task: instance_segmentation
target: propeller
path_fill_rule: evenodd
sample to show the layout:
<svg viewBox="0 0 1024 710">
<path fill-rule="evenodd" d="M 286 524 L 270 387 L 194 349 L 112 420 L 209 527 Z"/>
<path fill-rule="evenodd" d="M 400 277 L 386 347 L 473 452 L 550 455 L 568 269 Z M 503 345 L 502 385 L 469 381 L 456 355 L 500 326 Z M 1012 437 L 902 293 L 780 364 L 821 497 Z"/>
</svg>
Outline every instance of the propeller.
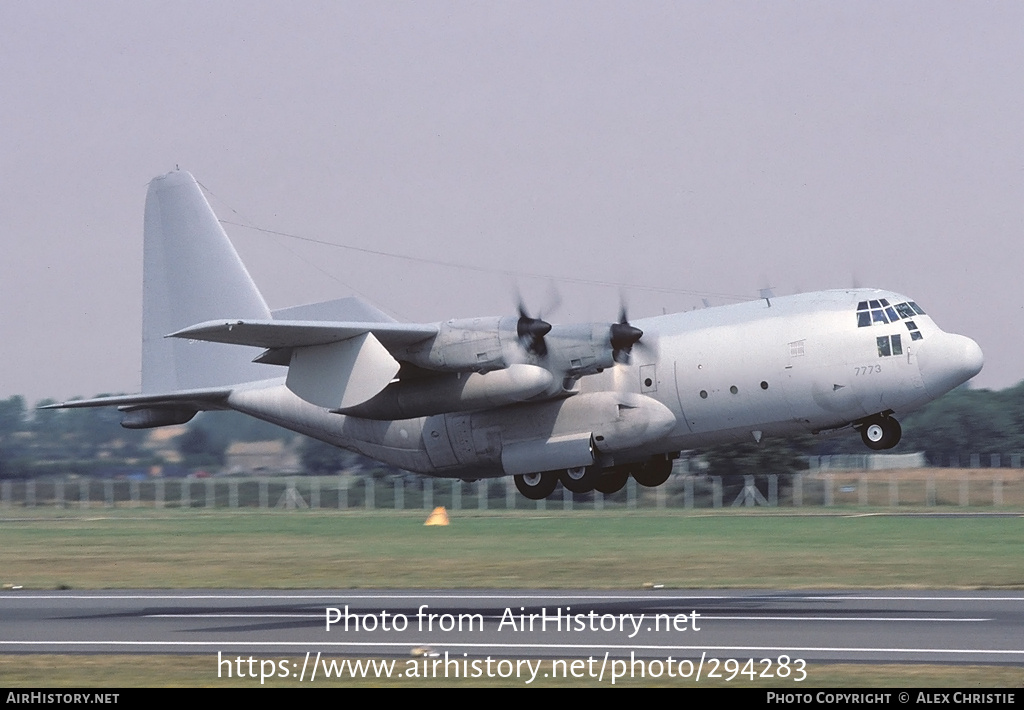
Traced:
<svg viewBox="0 0 1024 710">
<path fill-rule="evenodd" d="M 643 337 L 643 331 L 629 324 L 626 306 L 624 301 L 621 306 L 619 322 L 610 325 L 610 339 L 615 362 L 622 364 L 629 364 L 632 347 Z"/>
<path fill-rule="evenodd" d="M 547 353 L 547 346 L 543 337 L 552 330 L 552 325 L 540 318 L 535 318 L 530 316 L 520 295 L 518 299 L 518 308 L 519 318 L 517 322 L 517 334 L 522 345 L 526 351 L 539 357 L 544 357 Z"/>
</svg>

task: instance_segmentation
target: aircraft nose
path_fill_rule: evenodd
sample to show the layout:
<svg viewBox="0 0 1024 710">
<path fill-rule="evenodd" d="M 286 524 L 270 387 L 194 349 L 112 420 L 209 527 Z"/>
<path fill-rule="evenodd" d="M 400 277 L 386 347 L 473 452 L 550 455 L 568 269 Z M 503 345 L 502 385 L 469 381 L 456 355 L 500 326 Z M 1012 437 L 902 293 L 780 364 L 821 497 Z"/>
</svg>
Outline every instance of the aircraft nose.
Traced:
<svg viewBox="0 0 1024 710">
<path fill-rule="evenodd" d="M 984 357 L 980 347 L 975 341 L 967 337 L 949 333 L 937 333 L 930 336 L 920 344 L 917 354 L 918 364 L 926 390 L 933 397 L 938 397 L 970 379 L 980 372 L 984 363 Z"/>
</svg>

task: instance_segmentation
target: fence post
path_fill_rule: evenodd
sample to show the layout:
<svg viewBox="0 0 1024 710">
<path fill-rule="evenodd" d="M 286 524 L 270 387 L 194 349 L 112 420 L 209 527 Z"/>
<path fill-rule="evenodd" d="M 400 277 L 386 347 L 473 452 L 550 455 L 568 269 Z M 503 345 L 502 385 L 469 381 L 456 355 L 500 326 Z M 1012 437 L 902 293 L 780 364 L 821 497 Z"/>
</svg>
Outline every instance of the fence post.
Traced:
<svg viewBox="0 0 1024 710">
<path fill-rule="evenodd" d="M 154 503 L 155 508 L 163 508 L 165 500 L 165 481 L 161 478 L 155 482 Z"/>
<path fill-rule="evenodd" d="M 723 494 L 721 477 L 717 476 L 712 477 L 713 496 L 712 494 L 714 508 L 722 508 L 722 500 Z"/>
<path fill-rule="evenodd" d="M 433 510 L 433 479 L 428 477 L 423 479 L 423 504 L 424 510 Z"/>
</svg>

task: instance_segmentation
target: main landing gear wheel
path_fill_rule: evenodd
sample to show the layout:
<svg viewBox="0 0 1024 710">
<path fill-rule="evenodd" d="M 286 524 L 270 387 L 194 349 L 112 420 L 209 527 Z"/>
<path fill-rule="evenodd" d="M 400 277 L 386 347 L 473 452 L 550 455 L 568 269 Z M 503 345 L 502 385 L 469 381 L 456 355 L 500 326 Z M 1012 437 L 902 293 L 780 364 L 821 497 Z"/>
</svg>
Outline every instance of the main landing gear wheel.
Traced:
<svg viewBox="0 0 1024 710">
<path fill-rule="evenodd" d="M 553 492 L 557 485 L 558 481 L 558 475 L 554 472 L 542 472 L 538 473 L 515 475 L 514 478 L 516 487 L 523 496 L 531 500 L 540 500 L 548 497 Z"/>
<path fill-rule="evenodd" d="M 571 492 L 580 494 L 589 492 L 594 490 L 595 486 L 601 475 L 601 469 L 596 466 L 590 466 L 586 467 L 576 467 L 563 470 L 559 473 L 559 478 L 563 486 Z"/>
<path fill-rule="evenodd" d="M 641 466 L 635 467 L 632 474 L 637 483 L 646 487 L 656 487 L 661 485 L 667 481 L 671 473 L 673 465 L 673 461 L 666 459 L 657 459 L 649 461 Z"/>
<path fill-rule="evenodd" d="M 601 475 L 596 484 L 594 489 L 605 495 L 613 494 L 621 490 L 627 483 L 629 476 L 629 469 L 614 469 Z"/>
<path fill-rule="evenodd" d="M 861 430 L 861 434 L 864 444 L 873 450 L 882 450 L 891 449 L 900 442 L 902 431 L 899 422 L 893 418 L 883 417 L 868 422 Z"/>
</svg>

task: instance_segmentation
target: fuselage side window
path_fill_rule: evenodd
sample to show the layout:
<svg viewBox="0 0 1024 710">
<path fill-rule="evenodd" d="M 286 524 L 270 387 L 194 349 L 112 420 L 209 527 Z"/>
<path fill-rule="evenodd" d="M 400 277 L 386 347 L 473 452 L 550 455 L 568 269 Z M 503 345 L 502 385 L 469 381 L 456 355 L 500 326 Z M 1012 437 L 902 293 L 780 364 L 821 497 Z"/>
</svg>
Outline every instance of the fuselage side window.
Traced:
<svg viewBox="0 0 1024 710">
<path fill-rule="evenodd" d="M 889 336 L 881 336 L 876 338 L 878 353 L 878 357 L 886 357 L 891 355 Z"/>
</svg>

